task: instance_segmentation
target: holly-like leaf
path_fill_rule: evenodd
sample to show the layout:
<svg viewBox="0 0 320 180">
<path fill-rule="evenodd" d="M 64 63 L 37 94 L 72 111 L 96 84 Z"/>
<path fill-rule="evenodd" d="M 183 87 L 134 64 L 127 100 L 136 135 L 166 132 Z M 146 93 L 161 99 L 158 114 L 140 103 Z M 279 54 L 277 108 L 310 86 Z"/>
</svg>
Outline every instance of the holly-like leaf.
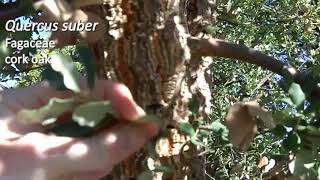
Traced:
<svg viewBox="0 0 320 180">
<path fill-rule="evenodd" d="M 178 128 L 178 129 L 186 135 L 190 136 L 188 137 L 193 137 L 195 135 L 195 131 L 190 123 L 186 122 L 181 122 L 183 123 L 179 123 Z"/>
<path fill-rule="evenodd" d="M 292 83 L 288 91 L 289 94 L 291 99 L 296 106 L 297 106 L 301 105 L 306 98 L 306 97 L 299 84 L 293 83 Z"/>
<path fill-rule="evenodd" d="M 80 87 L 79 82 L 80 75 L 79 73 L 73 64 L 73 63 L 70 57 L 65 55 L 61 53 L 56 53 L 51 56 L 51 65 L 52 69 L 56 71 L 61 73 L 63 76 L 63 81 L 65 86 L 69 89 L 77 93 L 81 92 L 80 91 Z"/>
<path fill-rule="evenodd" d="M 17 120 L 20 122 L 27 124 L 39 123 L 51 118 L 55 118 L 64 112 L 72 110 L 75 106 L 76 104 L 74 99 L 72 98 L 68 99 L 64 99 L 52 98 L 47 105 L 44 106 L 38 109 L 30 110 L 24 109 L 19 111 L 17 115 Z"/>
<path fill-rule="evenodd" d="M 95 131 L 95 129 L 87 126 L 81 126 L 76 122 L 71 120 L 60 123 L 59 123 L 48 131 L 58 136 L 75 137 L 86 137 L 92 135 Z"/>
<path fill-rule="evenodd" d="M 218 133 L 220 134 L 222 139 L 224 140 L 228 140 L 228 134 L 229 132 L 227 127 L 219 121 L 214 121 L 210 126 L 212 130 L 214 133 Z"/>
<path fill-rule="evenodd" d="M 114 119 L 114 115 L 112 109 L 111 102 L 109 101 L 100 101 L 98 102 L 91 102 L 84 104 L 81 105 L 76 108 L 73 114 L 72 119 L 77 122 L 80 126 L 87 126 L 92 128 L 96 128 L 99 125 L 103 123 L 104 124 L 113 120 Z"/>
</svg>

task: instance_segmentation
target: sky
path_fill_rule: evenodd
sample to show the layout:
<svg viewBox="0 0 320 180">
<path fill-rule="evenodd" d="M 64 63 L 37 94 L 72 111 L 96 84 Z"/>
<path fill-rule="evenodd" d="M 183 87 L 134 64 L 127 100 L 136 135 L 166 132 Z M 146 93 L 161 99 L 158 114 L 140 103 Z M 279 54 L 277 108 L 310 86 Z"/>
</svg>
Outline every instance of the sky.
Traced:
<svg viewBox="0 0 320 180">
<path fill-rule="evenodd" d="M 50 32 L 46 32 L 42 31 L 42 32 L 35 33 L 35 32 L 32 33 L 32 37 L 30 37 L 34 40 L 41 38 L 44 39 L 48 39 L 50 36 Z M 9 80 L 5 82 L 0 82 L 0 89 L 1 91 L 2 87 L 8 88 L 13 87 L 16 85 L 16 80 Z M 24 17 L 18 17 L 20 18 L 16 18 L 18 19 L 23 23 L 29 23 L 32 21 L 28 18 Z M 9 3 L 16 2 L 16 0 L 0 0 L 0 2 L 4 4 Z"/>
<path fill-rule="evenodd" d="M 0 1 L 4 4 L 10 2 L 10 0 L 2 0 Z M 16 2 L 16 0 L 11 0 L 11 2 Z"/>
</svg>

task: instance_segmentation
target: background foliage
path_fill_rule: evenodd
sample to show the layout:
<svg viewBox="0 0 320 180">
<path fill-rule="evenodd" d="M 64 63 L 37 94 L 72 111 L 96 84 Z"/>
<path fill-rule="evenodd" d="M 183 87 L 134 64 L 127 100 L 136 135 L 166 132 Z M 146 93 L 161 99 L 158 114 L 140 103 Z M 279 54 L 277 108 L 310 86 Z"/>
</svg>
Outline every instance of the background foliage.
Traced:
<svg viewBox="0 0 320 180">
<path fill-rule="evenodd" d="M 225 114 L 229 106 L 236 101 L 252 99 L 259 97 L 260 104 L 264 106 L 272 112 L 275 120 L 278 124 L 276 128 L 270 132 L 259 132 L 249 150 L 244 153 L 239 153 L 233 149 L 226 146 L 224 142 L 215 135 L 211 135 L 209 139 L 208 172 L 209 176 L 219 179 L 257 179 L 275 176 L 272 170 L 263 173 L 263 168 L 258 168 L 259 160 L 263 157 L 275 160 L 276 164 L 273 170 L 284 171 L 278 177 L 296 175 L 303 179 L 320 179 L 319 158 L 319 140 L 309 142 L 299 130 L 299 126 L 310 127 L 317 131 L 317 140 L 319 136 L 319 105 L 312 105 L 307 100 L 298 108 L 287 98 L 297 96 L 298 89 L 287 93 L 283 81 L 289 84 L 290 80 L 286 80 L 276 75 L 253 65 L 241 63 L 222 58 L 216 58 L 213 63 L 212 67 L 214 79 L 213 96 L 213 110 L 211 116 L 212 120 L 224 121 Z M 320 29 L 320 6 L 318 1 L 290 1 L 285 0 L 281 1 L 235 1 L 221 1 L 218 8 L 219 13 L 217 26 L 209 27 L 209 32 L 214 37 L 224 38 L 234 42 L 247 45 L 271 55 L 282 61 L 288 62 L 295 65 L 301 70 L 311 72 L 315 78 L 310 80 L 310 85 L 319 85 Z M 288 155 L 297 153 L 297 165 L 293 172 L 288 170 Z M 314 163 L 311 169 L 303 167 L 308 158 L 310 163 Z M 313 108 L 314 112 L 307 112 L 308 108 Z M 284 161 L 286 165 L 276 167 Z M 306 157 L 307 153 L 311 157 Z"/>
<path fill-rule="evenodd" d="M 319 85 L 320 77 L 320 3 L 316 0 L 254 0 L 250 1 L 240 0 L 221 0 L 218 5 L 218 20 L 216 25 L 208 26 L 205 31 L 213 37 L 223 39 L 257 49 L 280 60 L 295 65 L 298 69 L 308 73 L 308 80 L 305 86 L 301 87 L 285 77 L 281 77 L 263 69 L 249 64 L 244 64 L 236 60 L 220 58 L 215 58 L 212 65 L 213 83 L 212 95 L 213 99 L 213 104 L 210 121 L 205 124 L 195 122 L 191 126 L 187 124 L 181 125 L 181 129 L 188 135 L 198 137 L 192 142 L 203 146 L 204 151 L 201 155 L 206 156 L 206 172 L 208 179 L 258 179 L 275 177 L 280 178 L 286 177 L 306 179 L 320 179 L 320 157 L 319 153 L 320 131 L 320 100 L 312 95 L 310 90 Z M 272 130 L 264 130 L 260 124 L 258 133 L 250 147 L 246 152 L 240 152 L 231 145 L 227 137 L 227 129 L 223 124 L 229 107 L 237 101 L 246 101 L 258 99 L 260 104 L 272 112 L 277 127 Z M 26 67 L 8 66 L 1 63 L 1 81 L 13 80 L 19 88 L 53 77 L 45 70 L 50 67 L 39 67 L 39 65 L 30 65 Z M 81 57 L 87 56 L 86 50 L 81 47 L 72 46 L 57 50 L 73 58 L 76 69 L 84 75 L 92 73 L 86 69 L 89 65 Z M 0 59 L 13 52 L 2 45 L 5 37 L 12 36 L 18 39 L 31 39 L 33 34 L 15 34 L 7 33 L 1 28 L 0 33 L 1 52 Z M 34 55 L 39 55 L 50 52 L 26 49 Z M 3 21 L 0 27 L 3 28 Z M 206 128 L 202 129 L 203 124 Z"/>
</svg>

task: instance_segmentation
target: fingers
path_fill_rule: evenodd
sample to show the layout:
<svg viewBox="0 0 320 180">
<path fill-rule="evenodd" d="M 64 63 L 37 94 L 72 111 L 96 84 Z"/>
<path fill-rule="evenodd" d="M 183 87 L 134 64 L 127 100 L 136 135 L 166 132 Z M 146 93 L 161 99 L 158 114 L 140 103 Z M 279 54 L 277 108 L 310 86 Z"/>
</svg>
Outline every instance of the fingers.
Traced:
<svg viewBox="0 0 320 180">
<path fill-rule="evenodd" d="M 51 97 L 66 98 L 72 95 L 71 91 L 58 91 L 51 88 L 47 82 L 43 82 L 37 84 L 33 86 L 28 87 L 19 89 L 9 90 L 1 94 L 0 98 L 0 102 L 5 103 L 13 112 L 17 112 L 23 108 L 27 109 L 31 109 L 38 108 L 48 103 Z M 129 90 L 125 85 L 107 80 L 97 80 L 95 88 L 93 92 L 94 95 L 102 100 L 110 99 L 112 101 L 113 107 L 120 115 L 124 119 L 129 120 L 133 120 L 144 115 L 144 111 L 135 103 L 131 94 Z M 85 86 L 85 82 L 83 78 L 81 85 Z"/>
<path fill-rule="evenodd" d="M 72 175 L 86 172 L 90 173 L 99 172 L 105 172 L 107 173 L 111 171 L 114 165 L 119 163 L 141 148 L 152 137 L 157 134 L 157 127 L 152 124 L 135 125 L 129 124 L 121 124 L 112 128 L 105 132 L 99 134 L 92 138 L 82 139 L 77 141 L 71 145 L 58 149 L 46 151 L 47 156 L 45 166 L 53 172 L 61 176 L 72 176 Z"/>
<path fill-rule="evenodd" d="M 65 180 L 98 180 L 110 173 L 111 172 L 102 171 L 97 171 L 99 172 L 82 173 L 75 174 L 71 176 L 63 177 L 62 177 L 58 179 Z"/>
<path fill-rule="evenodd" d="M 23 88 L 14 89 L 10 89 L 3 92 L 0 99 L 1 102 L 9 107 L 11 111 L 16 112 L 24 108 L 29 109 L 37 108 L 43 105 L 47 104 L 48 101 L 53 97 L 62 98 L 66 98 L 72 95 L 73 94 L 69 91 L 58 91 L 51 88 L 47 82 L 42 82 L 35 85 Z"/>
<path fill-rule="evenodd" d="M 31 155 L 40 162 L 35 163 L 37 167 L 43 167 L 49 177 L 69 177 L 79 173 L 88 172 L 94 175 L 98 173 L 111 171 L 114 165 L 125 159 L 140 148 L 152 137 L 157 134 L 158 129 L 156 125 L 151 123 L 141 124 L 129 124 L 121 123 L 105 131 L 98 134 L 91 138 L 77 139 L 65 137 L 59 137 L 51 136 L 39 133 L 29 133 L 18 140 L 17 143 L 31 147 L 36 151 Z M 0 94 L 0 105 L 8 105 L 9 110 L 16 112 L 23 108 L 31 109 L 32 108 L 37 108 L 47 103 L 51 97 L 65 98 L 71 95 L 70 91 L 63 92 L 54 90 L 49 87 L 47 83 L 41 83 L 34 86 L 21 89 L 14 90 Z M 114 110 L 118 112 L 123 119 L 132 120 L 144 115 L 144 111 L 135 103 L 129 90 L 126 86 L 113 82 L 105 80 L 97 80 L 94 95 L 102 99 L 111 99 Z"/>
<path fill-rule="evenodd" d="M 1 151 L 0 152 L 0 180 L 7 180 L 18 179 L 16 180 L 25 179 L 34 179 L 37 174 L 37 179 L 41 180 L 46 178 L 43 177 L 45 173 L 40 172 L 44 172 L 39 165 L 40 159 L 41 158 L 32 146 L 28 145 L 9 142 L 7 143 L 1 142 L 0 147 Z"/>
<path fill-rule="evenodd" d="M 134 120 L 139 118 L 140 117 L 145 115 L 145 113 L 142 109 L 142 108 L 137 105 L 133 99 L 132 95 L 130 91 L 126 86 L 122 84 L 104 80 L 97 80 L 97 85 L 94 91 L 96 95 L 100 96 L 100 98 L 106 99 L 110 99 L 112 103 L 113 109 L 120 114 L 121 118 L 127 120 Z"/>
</svg>

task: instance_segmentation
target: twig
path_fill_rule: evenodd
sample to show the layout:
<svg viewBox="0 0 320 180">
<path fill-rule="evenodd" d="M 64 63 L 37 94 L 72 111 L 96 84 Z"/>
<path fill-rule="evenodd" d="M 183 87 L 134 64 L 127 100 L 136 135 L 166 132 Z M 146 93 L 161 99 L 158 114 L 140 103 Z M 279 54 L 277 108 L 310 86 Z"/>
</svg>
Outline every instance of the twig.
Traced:
<svg viewBox="0 0 320 180">
<path fill-rule="evenodd" d="M 191 50 L 192 54 L 200 56 L 212 56 L 229 58 L 236 59 L 252 64 L 254 64 L 269 70 L 282 76 L 289 75 L 292 77 L 295 82 L 303 86 L 305 82 L 305 75 L 290 65 L 282 62 L 270 56 L 264 54 L 259 51 L 249 48 L 243 45 L 240 45 L 227 42 L 223 40 L 217 39 L 202 39 L 190 37 L 188 39 L 188 44 Z M 320 98 L 320 88 L 318 87 L 311 93 L 316 96 Z"/>
<path fill-rule="evenodd" d="M 70 3 L 73 8 L 78 8 L 91 5 L 101 5 L 108 2 L 106 1 L 108 0 L 72 0 Z"/>
<path fill-rule="evenodd" d="M 263 86 L 269 79 L 270 81 L 270 78 L 274 75 L 273 71 L 272 73 L 270 73 L 260 81 L 256 87 L 252 92 L 254 93 L 260 89 L 262 85 Z"/>
</svg>

